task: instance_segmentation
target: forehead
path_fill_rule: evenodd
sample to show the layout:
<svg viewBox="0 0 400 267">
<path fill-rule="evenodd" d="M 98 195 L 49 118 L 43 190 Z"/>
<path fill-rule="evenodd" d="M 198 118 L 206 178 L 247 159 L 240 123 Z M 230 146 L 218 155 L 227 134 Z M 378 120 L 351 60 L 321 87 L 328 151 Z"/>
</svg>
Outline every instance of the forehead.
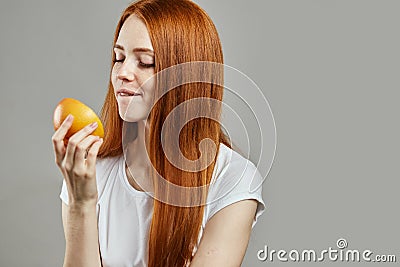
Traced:
<svg viewBox="0 0 400 267">
<path fill-rule="evenodd" d="M 148 31 L 146 26 L 144 22 L 139 18 L 135 15 L 130 15 L 125 21 L 119 33 L 118 38 L 116 43 L 125 47 L 125 51 L 126 49 L 130 50 L 137 47 L 141 47 L 153 49 Z"/>
</svg>

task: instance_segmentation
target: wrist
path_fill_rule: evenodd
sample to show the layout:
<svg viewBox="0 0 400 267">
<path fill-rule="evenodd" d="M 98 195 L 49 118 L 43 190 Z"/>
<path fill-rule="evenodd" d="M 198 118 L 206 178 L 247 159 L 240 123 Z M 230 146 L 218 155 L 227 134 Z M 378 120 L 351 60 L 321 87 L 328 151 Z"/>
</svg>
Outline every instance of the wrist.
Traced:
<svg viewBox="0 0 400 267">
<path fill-rule="evenodd" d="M 94 210 L 95 212 L 97 203 L 96 201 L 89 201 L 81 202 L 73 201 L 68 205 L 70 213 L 71 212 L 80 213 L 85 213 L 90 212 Z"/>
</svg>

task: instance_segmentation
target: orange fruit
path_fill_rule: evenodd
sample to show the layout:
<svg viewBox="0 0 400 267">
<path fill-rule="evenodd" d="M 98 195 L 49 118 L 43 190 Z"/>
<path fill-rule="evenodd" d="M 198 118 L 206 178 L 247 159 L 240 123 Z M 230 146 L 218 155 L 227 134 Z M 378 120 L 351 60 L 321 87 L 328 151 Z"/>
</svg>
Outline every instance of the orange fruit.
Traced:
<svg viewBox="0 0 400 267">
<path fill-rule="evenodd" d="M 95 122 L 99 123 L 98 124 L 97 128 L 90 134 L 98 136 L 102 138 L 104 137 L 104 131 L 103 126 L 101 121 L 94 111 L 89 107 L 80 101 L 72 98 L 64 98 L 59 102 L 54 111 L 53 119 L 54 129 L 57 130 L 65 119 L 70 114 L 74 117 L 73 122 L 70 128 L 65 137 L 66 141 L 74 134 L 89 124 Z"/>
</svg>

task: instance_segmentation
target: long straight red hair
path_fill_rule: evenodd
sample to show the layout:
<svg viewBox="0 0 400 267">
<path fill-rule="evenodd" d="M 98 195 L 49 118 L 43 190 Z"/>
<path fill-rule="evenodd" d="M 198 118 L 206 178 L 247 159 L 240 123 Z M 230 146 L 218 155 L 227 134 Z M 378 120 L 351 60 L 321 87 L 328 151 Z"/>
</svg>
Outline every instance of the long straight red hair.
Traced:
<svg viewBox="0 0 400 267">
<path fill-rule="evenodd" d="M 202 171 L 190 172 L 179 169 L 168 161 L 162 148 L 161 135 L 163 124 L 170 112 L 178 105 L 190 99 L 201 97 L 222 103 L 223 93 L 223 71 L 222 67 L 218 72 L 207 68 L 201 71 L 208 77 L 213 77 L 214 83 L 199 82 L 181 85 L 166 93 L 164 88 L 159 82 L 155 89 L 155 96 L 162 96 L 154 105 L 148 116 L 149 129 L 146 133 L 146 146 L 150 160 L 155 170 L 167 181 L 177 185 L 188 187 L 202 187 L 206 188 L 201 192 L 201 199 L 205 198 L 207 194 L 207 186 L 211 180 L 221 141 L 230 148 L 231 145 L 219 122 L 223 104 L 216 105 L 203 105 L 200 109 L 205 109 L 209 117 L 201 117 L 188 121 L 179 134 L 179 146 L 184 156 L 191 161 L 200 158 L 212 163 Z M 184 62 L 205 61 L 223 64 L 223 55 L 220 40 L 214 24 L 204 10 L 194 3 L 188 0 L 142 0 L 131 3 L 123 12 L 116 28 L 113 45 L 115 45 L 121 28 L 126 19 L 133 14 L 141 18 L 147 27 L 155 54 L 155 73 Z M 194 248 L 196 247 L 204 213 L 204 205 L 189 207 L 182 207 L 164 203 L 157 199 L 169 199 L 159 195 L 171 193 L 158 184 L 153 171 L 149 178 L 153 178 L 155 193 L 152 221 L 149 234 L 148 266 L 177 267 L 187 266 L 191 261 Z M 112 84 L 110 71 L 108 90 L 101 113 L 101 117 L 105 130 L 104 141 L 98 154 L 99 158 L 118 156 L 123 153 L 122 142 L 123 122 L 119 114 Z M 200 155 L 198 147 L 201 140 L 207 138 L 212 140 L 218 151 L 208 151 Z M 166 134 L 174 132 L 172 127 L 187 119 L 184 114 L 174 114 L 171 126 L 167 127 Z M 169 73 L 168 80 L 179 79 L 178 74 Z M 179 197 L 188 198 L 194 198 L 188 192 Z M 112 63 L 115 59 L 115 55 L 112 51 Z M 189 108 L 196 109 L 200 107 L 195 105 Z M 208 118 L 219 118 L 214 120 Z"/>
</svg>

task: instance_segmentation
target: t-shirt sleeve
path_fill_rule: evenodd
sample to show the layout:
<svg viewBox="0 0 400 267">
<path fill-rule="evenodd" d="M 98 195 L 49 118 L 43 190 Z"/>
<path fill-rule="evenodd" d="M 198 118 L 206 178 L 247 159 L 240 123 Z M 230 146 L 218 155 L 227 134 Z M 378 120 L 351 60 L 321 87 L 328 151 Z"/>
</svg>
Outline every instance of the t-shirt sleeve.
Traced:
<svg viewBox="0 0 400 267">
<path fill-rule="evenodd" d="M 235 161 L 230 163 L 228 167 L 224 168 L 216 178 L 215 182 L 211 183 L 208 197 L 209 201 L 209 209 L 207 219 L 207 221 L 220 210 L 229 205 L 242 200 L 253 199 L 257 201 L 257 209 L 253 220 L 252 227 L 254 227 L 258 219 L 263 213 L 265 209 L 265 204 L 262 197 L 262 184 L 263 180 L 261 175 L 255 165 L 250 161 L 246 160 L 241 162 Z"/>
</svg>

